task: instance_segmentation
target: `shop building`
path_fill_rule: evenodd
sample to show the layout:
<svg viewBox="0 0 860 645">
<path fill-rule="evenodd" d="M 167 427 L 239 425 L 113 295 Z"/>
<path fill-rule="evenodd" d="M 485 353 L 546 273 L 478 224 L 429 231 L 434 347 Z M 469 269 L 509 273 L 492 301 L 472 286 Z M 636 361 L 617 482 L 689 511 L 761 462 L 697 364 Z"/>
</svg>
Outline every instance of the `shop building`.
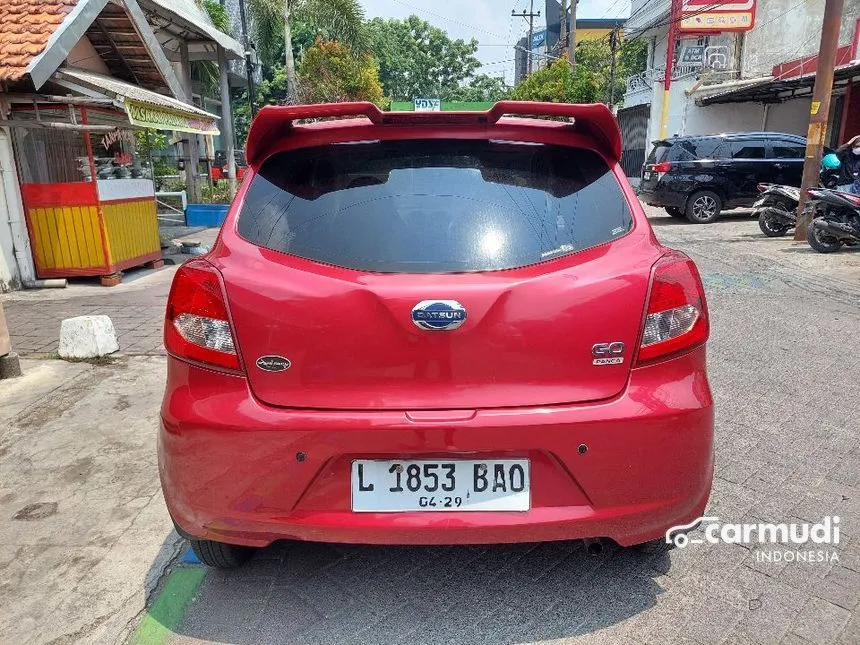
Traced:
<svg viewBox="0 0 860 645">
<path fill-rule="evenodd" d="M 186 155 L 196 161 L 198 138 L 219 135 L 219 118 L 191 103 L 190 64 L 192 60 L 218 60 L 223 77 L 229 73 L 227 60 L 243 57 L 240 45 L 208 25 L 192 25 L 154 0 L 6 0 L 0 8 L 0 212 L 0 291 L 35 284 L 44 279 L 99 275 L 107 285 L 117 282 L 120 270 L 161 260 L 151 162 L 137 154 L 139 137 L 147 137 L 147 129 L 167 130 L 184 139 Z M 227 99 L 220 122 L 231 124 Z"/>
<path fill-rule="evenodd" d="M 751 131 L 775 131 L 806 135 L 825 0 L 754 0 L 707 4 L 718 22 L 721 13 L 737 12 L 741 4 L 752 18 L 745 26 L 727 25 L 723 31 L 718 23 L 708 23 L 712 15 L 693 10 L 693 0 L 677 0 L 702 26 L 697 28 L 672 16 L 670 0 L 633 0 L 631 17 L 625 25 L 625 38 L 642 38 L 648 43 L 648 69 L 629 79 L 618 119 L 625 134 L 626 172 L 636 177 L 653 140 L 660 138 L 665 98 L 669 99 L 666 106 L 666 136 Z M 828 145 L 835 146 L 860 133 L 860 32 L 860 0 L 845 0 L 828 129 Z M 664 80 L 670 21 L 681 21 L 686 27 L 675 32 L 670 90 L 664 95 Z"/>
</svg>

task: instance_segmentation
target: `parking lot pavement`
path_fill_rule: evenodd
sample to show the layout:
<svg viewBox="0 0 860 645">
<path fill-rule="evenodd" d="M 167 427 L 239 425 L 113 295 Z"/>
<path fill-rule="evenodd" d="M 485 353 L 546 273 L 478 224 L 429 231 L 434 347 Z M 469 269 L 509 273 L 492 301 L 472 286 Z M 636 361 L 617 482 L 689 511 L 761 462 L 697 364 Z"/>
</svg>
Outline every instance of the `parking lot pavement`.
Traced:
<svg viewBox="0 0 860 645">
<path fill-rule="evenodd" d="M 97 278 L 70 280 L 66 288 L 15 291 L 1 296 L 11 336 L 13 350 L 22 356 L 43 356 L 55 353 L 58 348 L 60 325 L 63 319 L 79 315 L 102 314 L 110 316 L 116 330 L 121 352 L 127 355 L 163 355 L 162 329 L 165 302 L 176 266 L 168 265 L 158 270 L 135 268 L 124 272 L 123 283 L 114 287 L 101 287 Z M 195 239 L 206 245 L 214 243 L 218 230 L 214 228 L 195 231 L 189 234 L 189 228 L 177 228 L 177 239 Z M 170 255 L 171 261 L 178 263 L 191 257 L 187 255 Z"/>
<path fill-rule="evenodd" d="M 826 514 L 840 516 L 841 540 L 824 562 L 761 561 L 769 549 L 732 544 L 694 544 L 667 552 L 609 548 L 597 557 L 586 554 L 580 542 L 470 547 L 378 547 L 280 543 L 262 551 L 243 568 L 225 573 L 171 560 L 178 545 L 159 497 L 153 444 L 165 359 L 134 357 L 104 368 L 42 360 L 48 368 L 84 370 L 73 377 L 53 374 L 26 390 L 45 401 L 43 409 L 6 395 L 0 415 L 0 643 L 82 642 L 295 644 L 390 643 L 662 643 L 843 643 L 860 643 L 860 427 L 855 405 L 860 395 L 860 284 L 853 274 L 857 252 L 808 258 L 787 239 L 758 241 L 756 222 L 740 216 L 707 227 L 684 224 L 652 211 L 657 237 L 695 257 L 704 276 L 712 318 L 709 364 L 716 403 L 716 476 L 708 513 L 726 523 L 821 521 Z M 61 377 L 66 385 L 52 390 L 48 384 Z M 57 501 L 56 515 L 50 507 L 28 505 Z"/>
<path fill-rule="evenodd" d="M 56 360 L 22 360 L 23 377 L 0 381 L 0 641 L 3 645 L 97 643 L 119 643 L 135 631 L 148 594 L 156 587 L 166 566 L 183 545 L 171 528 L 158 483 L 155 449 L 155 430 L 165 370 L 163 357 L 130 357 L 102 367 Z"/>
</svg>

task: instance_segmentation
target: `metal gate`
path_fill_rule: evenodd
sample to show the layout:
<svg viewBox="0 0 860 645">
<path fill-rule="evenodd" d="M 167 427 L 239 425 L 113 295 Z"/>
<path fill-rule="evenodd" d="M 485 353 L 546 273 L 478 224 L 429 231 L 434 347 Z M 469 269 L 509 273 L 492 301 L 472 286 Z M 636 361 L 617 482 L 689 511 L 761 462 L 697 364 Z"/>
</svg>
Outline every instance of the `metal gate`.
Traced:
<svg viewBox="0 0 860 645">
<path fill-rule="evenodd" d="M 649 121 L 650 105 L 645 104 L 619 110 L 617 116 L 622 136 L 622 155 L 620 163 L 627 177 L 639 177 L 645 160 L 645 156 L 648 145 L 647 138 Z"/>
</svg>

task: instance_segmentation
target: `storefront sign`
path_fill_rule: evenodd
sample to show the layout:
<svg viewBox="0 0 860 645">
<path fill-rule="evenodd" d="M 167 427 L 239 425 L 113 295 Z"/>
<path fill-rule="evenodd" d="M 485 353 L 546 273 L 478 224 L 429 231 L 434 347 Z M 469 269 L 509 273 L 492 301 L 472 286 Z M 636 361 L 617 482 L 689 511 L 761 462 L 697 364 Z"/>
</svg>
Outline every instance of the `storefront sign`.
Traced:
<svg viewBox="0 0 860 645">
<path fill-rule="evenodd" d="M 690 66 L 700 66 L 704 63 L 705 46 L 686 46 L 682 48 L 680 60 L 681 65 Z"/>
<path fill-rule="evenodd" d="M 755 20 L 756 0 L 682 0 L 681 20 L 678 27 L 681 32 L 720 32 L 747 31 L 753 28 Z"/>
<path fill-rule="evenodd" d="M 133 147 L 134 147 L 136 143 L 133 131 L 128 129 L 118 129 L 107 133 L 102 137 L 101 142 L 102 146 L 105 150 L 109 150 L 114 145 L 118 143 L 125 143 Z"/>
<path fill-rule="evenodd" d="M 125 106 L 130 122 L 137 126 L 157 129 L 178 131 L 209 135 L 218 135 L 219 131 L 216 125 L 214 115 L 211 120 L 202 119 L 195 115 L 186 114 L 126 99 Z"/>
</svg>

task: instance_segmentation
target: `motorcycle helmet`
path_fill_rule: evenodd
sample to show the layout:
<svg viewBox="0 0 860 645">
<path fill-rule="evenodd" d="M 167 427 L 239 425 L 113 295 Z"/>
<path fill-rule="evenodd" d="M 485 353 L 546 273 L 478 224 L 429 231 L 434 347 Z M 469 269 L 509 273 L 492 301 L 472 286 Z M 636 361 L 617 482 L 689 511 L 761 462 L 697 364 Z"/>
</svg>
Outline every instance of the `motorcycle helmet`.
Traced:
<svg viewBox="0 0 860 645">
<path fill-rule="evenodd" d="M 840 168 L 841 164 L 839 159 L 836 154 L 831 153 L 824 156 L 821 163 L 822 170 L 834 170 Z"/>
</svg>

